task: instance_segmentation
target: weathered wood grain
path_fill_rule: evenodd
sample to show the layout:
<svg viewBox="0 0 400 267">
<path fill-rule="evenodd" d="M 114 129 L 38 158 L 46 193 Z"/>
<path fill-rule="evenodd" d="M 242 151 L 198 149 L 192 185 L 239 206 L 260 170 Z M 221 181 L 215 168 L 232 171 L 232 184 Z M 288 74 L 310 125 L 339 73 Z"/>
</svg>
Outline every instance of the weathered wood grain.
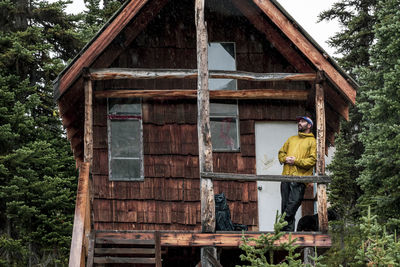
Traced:
<svg viewBox="0 0 400 267">
<path fill-rule="evenodd" d="M 317 122 L 316 120 L 317 146 L 317 158 L 316 171 L 317 175 L 325 175 L 325 140 L 326 134 L 325 111 L 324 89 L 321 83 L 317 83 L 316 87 L 315 106 Z M 323 232 L 328 231 L 328 219 L 327 206 L 326 185 L 324 184 L 318 183 L 317 188 L 318 213 L 319 225 L 319 230 Z"/>
<path fill-rule="evenodd" d="M 215 90 L 209 92 L 209 97 L 212 99 L 264 99 L 287 100 L 306 101 L 309 93 L 305 90 L 293 90 L 271 89 L 246 89 L 242 90 Z M 94 95 L 98 98 L 133 98 L 137 97 L 148 98 L 171 97 L 176 98 L 197 98 L 197 90 L 107 90 L 105 91 L 96 91 Z"/>
<path fill-rule="evenodd" d="M 198 76 L 198 70 L 194 69 L 146 69 L 124 68 L 103 68 L 99 69 L 90 69 L 90 78 L 93 80 L 102 80 L 125 79 L 196 79 Z M 256 73 L 244 71 L 213 70 L 209 70 L 209 78 L 234 79 L 252 81 L 312 81 L 316 79 L 316 73 Z"/>
<path fill-rule="evenodd" d="M 87 200 L 89 196 L 89 175 L 90 163 L 84 162 L 80 167 L 77 196 L 75 208 L 74 221 L 70 252 L 69 265 L 71 267 L 76 267 L 81 266 L 81 260 L 85 258 L 85 254 L 83 250 L 83 243 L 85 228 L 85 217 L 87 206 Z"/>
<path fill-rule="evenodd" d="M 331 178 L 325 175 L 311 176 L 295 176 L 273 175 L 261 175 L 249 174 L 227 173 L 220 173 L 204 172 L 200 174 L 204 177 L 215 180 L 239 181 L 262 181 L 289 182 L 320 183 L 331 183 Z"/>
<path fill-rule="evenodd" d="M 228 232 L 204 233 L 193 231 L 180 231 L 160 231 L 160 238 L 161 246 L 192 246 L 197 247 L 206 246 L 229 247 L 237 247 L 241 244 L 242 232 Z M 331 247 L 331 239 L 329 235 L 318 232 L 311 232 L 309 233 L 291 233 L 293 239 L 297 238 L 296 244 L 302 247 Z M 154 238 L 154 231 L 114 231 L 110 232 L 106 231 L 95 232 L 97 237 L 106 237 L 111 236 L 114 238 L 128 239 L 133 238 L 149 239 Z M 244 235 L 247 238 L 257 238 L 262 234 L 274 234 L 271 232 L 245 232 Z M 288 241 L 289 234 L 285 234 L 276 244 Z"/>
</svg>

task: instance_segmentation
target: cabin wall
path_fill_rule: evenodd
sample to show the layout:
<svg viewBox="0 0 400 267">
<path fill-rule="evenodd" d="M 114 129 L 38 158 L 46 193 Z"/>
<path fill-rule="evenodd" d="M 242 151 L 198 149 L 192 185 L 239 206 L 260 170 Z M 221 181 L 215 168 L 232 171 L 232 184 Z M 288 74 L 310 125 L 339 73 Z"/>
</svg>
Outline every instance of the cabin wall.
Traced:
<svg viewBox="0 0 400 267">
<path fill-rule="evenodd" d="M 93 204 L 95 229 L 102 230 L 201 230 L 200 209 L 200 188 L 198 158 L 197 127 L 197 109 L 196 100 L 170 99 L 143 99 L 142 107 L 143 119 L 144 181 L 118 182 L 108 180 L 107 117 L 107 107 L 105 99 L 94 99 L 94 123 L 93 180 L 94 200 Z M 162 11 L 119 57 L 113 63 L 111 67 L 152 68 L 196 68 L 196 38 L 193 1 L 183 1 L 178 6 L 171 0 Z M 237 69 L 254 72 L 295 72 L 287 62 L 255 28 L 226 0 L 223 10 L 217 6 L 208 6 L 206 16 L 208 25 L 210 42 L 235 42 Z M 240 124 L 240 152 L 213 153 L 214 171 L 255 174 L 256 170 L 254 125 L 256 121 L 277 120 L 293 120 L 296 116 L 306 113 L 306 102 L 285 101 L 247 100 L 238 102 Z M 233 222 L 248 225 L 250 230 L 257 230 L 258 219 L 257 206 L 257 186 L 255 182 L 226 182 L 214 181 L 214 193 L 224 192 L 228 200 Z M 151 89 L 197 89 L 197 80 L 172 80 L 98 81 L 94 83 L 94 90 L 118 88 Z M 304 83 L 275 83 L 238 81 L 238 89 L 261 89 L 265 88 L 306 89 L 311 85 Z"/>
</svg>

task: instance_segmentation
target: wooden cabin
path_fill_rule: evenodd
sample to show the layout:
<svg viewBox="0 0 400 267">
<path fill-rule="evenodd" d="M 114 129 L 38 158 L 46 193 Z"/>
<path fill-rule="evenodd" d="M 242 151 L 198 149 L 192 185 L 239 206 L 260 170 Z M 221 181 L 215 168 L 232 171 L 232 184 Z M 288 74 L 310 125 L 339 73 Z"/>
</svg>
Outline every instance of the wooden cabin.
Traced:
<svg viewBox="0 0 400 267">
<path fill-rule="evenodd" d="M 240 263 L 238 247 L 242 232 L 216 232 L 214 194 L 224 193 L 227 199 L 232 221 L 247 226 L 246 236 L 258 236 L 263 232 L 270 231 L 280 206 L 279 181 L 301 181 L 309 182 L 300 215 L 319 213 L 320 232 L 294 233 L 301 247 L 330 247 L 330 238 L 327 233 L 326 196 L 325 156 L 329 146 L 334 146 L 334 135 L 338 132 L 340 119 L 348 119 L 349 105 L 354 104 L 357 85 L 290 16 L 275 0 L 128 0 L 92 40 L 58 77 L 54 85 L 54 92 L 62 120 L 80 173 L 70 260 L 70 266 L 88 266 L 111 263 L 150 264 L 158 266 L 193 266 L 200 262 L 205 266 L 233 266 Z M 314 177 L 280 177 L 281 168 L 277 162 L 277 151 L 286 139 L 297 132 L 295 117 L 308 114 L 315 122 L 314 132 L 318 146 L 318 160 Z"/>
</svg>

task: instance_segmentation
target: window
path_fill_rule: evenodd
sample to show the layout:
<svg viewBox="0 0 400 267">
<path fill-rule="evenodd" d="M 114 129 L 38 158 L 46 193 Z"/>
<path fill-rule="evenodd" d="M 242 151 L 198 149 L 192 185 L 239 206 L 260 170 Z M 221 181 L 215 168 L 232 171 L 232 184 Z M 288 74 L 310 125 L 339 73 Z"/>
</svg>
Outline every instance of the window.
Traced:
<svg viewBox="0 0 400 267">
<path fill-rule="evenodd" d="M 117 181 L 143 180 L 143 154 L 141 104 L 139 100 L 135 99 L 108 99 L 108 130 L 109 180 Z"/>
<path fill-rule="evenodd" d="M 239 151 L 238 109 L 237 100 L 232 101 L 211 101 L 210 106 L 210 118 L 211 136 L 213 148 L 214 151 Z M 235 47 L 235 43 L 210 43 L 208 49 L 209 70 L 236 70 Z M 209 79 L 209 86 L 210 90 L 237 90 L 237 81 L 234 79 Z"/>
</svg>

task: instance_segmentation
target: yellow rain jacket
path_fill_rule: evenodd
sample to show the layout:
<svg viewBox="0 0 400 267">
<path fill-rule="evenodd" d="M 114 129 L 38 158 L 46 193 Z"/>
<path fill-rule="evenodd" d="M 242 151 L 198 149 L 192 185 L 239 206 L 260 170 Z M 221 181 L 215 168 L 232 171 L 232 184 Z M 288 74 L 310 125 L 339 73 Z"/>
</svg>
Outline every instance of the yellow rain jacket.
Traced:
<svg viewBox="0 0 400 267">
<path fill-rule="evenodd" d="M 283 168 L 282 175 L 305 176 L 309 176 L 313 175 L 313 168 L 316 163 L 316 140 L 311 132 L 307 134 L 300 132 L 298 135 L 290 137 L 279 151 L 278 157 L 281 164 L 284 164 Z M 289 156 L 294 156 L 295 158 L 294 165 L 285 164 L 285 158 Z"/>
</svg>

